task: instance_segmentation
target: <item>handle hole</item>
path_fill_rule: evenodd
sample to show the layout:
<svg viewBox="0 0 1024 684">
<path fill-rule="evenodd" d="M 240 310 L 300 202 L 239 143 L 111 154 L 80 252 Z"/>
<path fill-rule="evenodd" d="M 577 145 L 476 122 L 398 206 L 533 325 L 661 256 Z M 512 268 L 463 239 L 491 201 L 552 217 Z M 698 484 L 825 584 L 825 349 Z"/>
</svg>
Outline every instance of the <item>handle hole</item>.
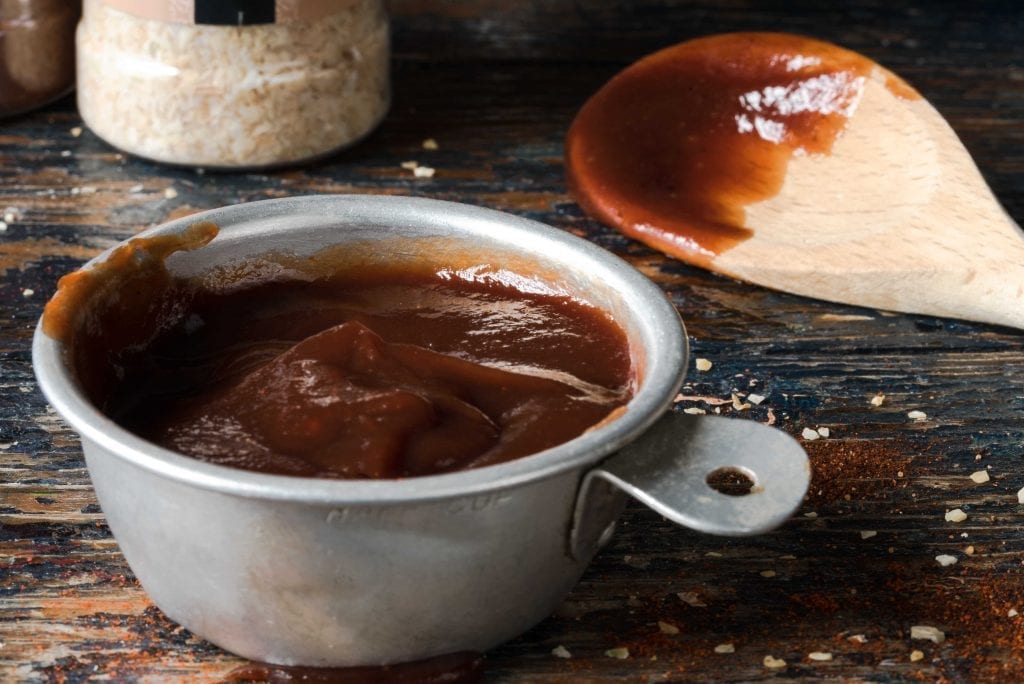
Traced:
<svg viewBox="0 0 1024 684">
<path fill-rule="evenodd" d="M 709 487 L 722 494 L 730 496 L 745 496 L 755 492 L 756 483 L 751 473 L 737 467 L 727 466 L 718 468 L 708 474 L 705 480 Z"/>
</svg>

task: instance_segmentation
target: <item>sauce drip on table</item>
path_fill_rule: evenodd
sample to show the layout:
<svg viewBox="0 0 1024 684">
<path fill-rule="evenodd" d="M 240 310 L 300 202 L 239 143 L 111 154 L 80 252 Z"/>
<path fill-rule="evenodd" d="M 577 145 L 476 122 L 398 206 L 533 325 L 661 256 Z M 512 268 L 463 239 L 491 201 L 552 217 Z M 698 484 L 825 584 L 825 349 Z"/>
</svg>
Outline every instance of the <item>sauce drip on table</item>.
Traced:
<svg viewBox="0 0 1024 684">
<path fill-rule="evenodd" d="M 866 57 L 830 44 L 792 35 L 771 33 L 735 33 L 687 41 L 643 58 L 614 77 L 581 108 L 567 136 L 567 173 L 571 192 L 587 213 L 633 237 L 681 259 L 707 267 L 714 257 L 752 236 L 745 220 L 745 206 L 776 196 L 783 184 L 788 162 L 794 154 L 828 154 L 859 104 L 866 80 L 878 66 Z M 885 71 L 888 90 L 905 99 L 920 97 L 905 82 Z"/>
<path fill-rule="evenodd" d="M 632 393 L 632 364 L 625 332 L 603 311 L 567 296 L 527 292 L 494 279 L 460 277 L 437 267 L 350 267 L 330 277 L 264 282 L 243 288 L 206 289 L 168 275 L 162 261 L 173 249 L 159 239 L 114 253 L 104 266 L 64 279 L 43 328 L 66 341 L 78 376 L 90 398 L 119 424 L 152 442 L 210 463 L 286 475 L 333 478 L 391 478 L 433 474 L 500 463 L 547 449 L 580 435 L 624 405 Z M 198 248 L 212 237 L 210 229 L 197 228 L 183 235 L 181 248 Z M 91 318 L 83 323 L 73 312 L 90 309 L 89 298 L 106 292 L 106 307 L 93 304 Z"/>
</svg>

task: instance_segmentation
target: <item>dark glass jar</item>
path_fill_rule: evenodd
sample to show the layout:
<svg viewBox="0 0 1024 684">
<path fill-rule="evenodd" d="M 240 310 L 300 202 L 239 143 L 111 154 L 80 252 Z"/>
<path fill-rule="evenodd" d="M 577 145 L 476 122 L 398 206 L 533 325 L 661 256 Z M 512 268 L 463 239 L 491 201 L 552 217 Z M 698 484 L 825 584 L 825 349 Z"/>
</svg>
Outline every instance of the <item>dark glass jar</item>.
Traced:
<svg viewBox="0 0 1024 684">
<path fill-rule="evenodd" d="M 81 3 L 76 0 L 0 0 L 0 116 L 18 114 L 46 104 L 62 96 L 71 90 L 75 81 L 74 46 L 75 29 L 81 10 Z"/>
</svg>

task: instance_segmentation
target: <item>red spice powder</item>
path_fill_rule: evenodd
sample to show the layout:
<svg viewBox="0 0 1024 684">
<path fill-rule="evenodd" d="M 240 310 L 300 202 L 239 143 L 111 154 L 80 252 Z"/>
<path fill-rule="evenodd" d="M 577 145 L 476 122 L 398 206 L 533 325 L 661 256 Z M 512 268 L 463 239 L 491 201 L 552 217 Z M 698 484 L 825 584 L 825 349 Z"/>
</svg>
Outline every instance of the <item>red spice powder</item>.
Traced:
<svg viewBox="0 0 1024 684">
<path fill-rule="evenodd" d="M 822 502 L 831 503 L 846 500 L 882 499 L 890 497 L 892 489 L 908 487 L 909 468 L 915 454 L 914 447 L 901 440 L 888 440 L 874 439 L 869 441 L 845 441 L 841 442 L 829 440 L 808 442 L 803 445 L 809 456 L 812 466 L 812 479 L 806 500 L 811 504 Z"/>
</svg>

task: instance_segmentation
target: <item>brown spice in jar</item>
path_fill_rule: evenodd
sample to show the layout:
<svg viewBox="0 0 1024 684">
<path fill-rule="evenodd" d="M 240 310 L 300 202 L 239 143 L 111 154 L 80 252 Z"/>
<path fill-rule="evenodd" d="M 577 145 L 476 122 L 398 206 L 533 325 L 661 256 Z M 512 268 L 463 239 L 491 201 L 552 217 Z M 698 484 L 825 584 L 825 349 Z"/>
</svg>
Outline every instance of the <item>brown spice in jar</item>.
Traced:
<svg viewBox="0 0 1024 684">
<path fill-rule="evenodd" d="M 80 2 L 72 0 L 0 0 L 0 116 L 20 113 L 47 103 L 68 92 L 74 82 L 74 33 L 81 10 Z"/>
</svg>

